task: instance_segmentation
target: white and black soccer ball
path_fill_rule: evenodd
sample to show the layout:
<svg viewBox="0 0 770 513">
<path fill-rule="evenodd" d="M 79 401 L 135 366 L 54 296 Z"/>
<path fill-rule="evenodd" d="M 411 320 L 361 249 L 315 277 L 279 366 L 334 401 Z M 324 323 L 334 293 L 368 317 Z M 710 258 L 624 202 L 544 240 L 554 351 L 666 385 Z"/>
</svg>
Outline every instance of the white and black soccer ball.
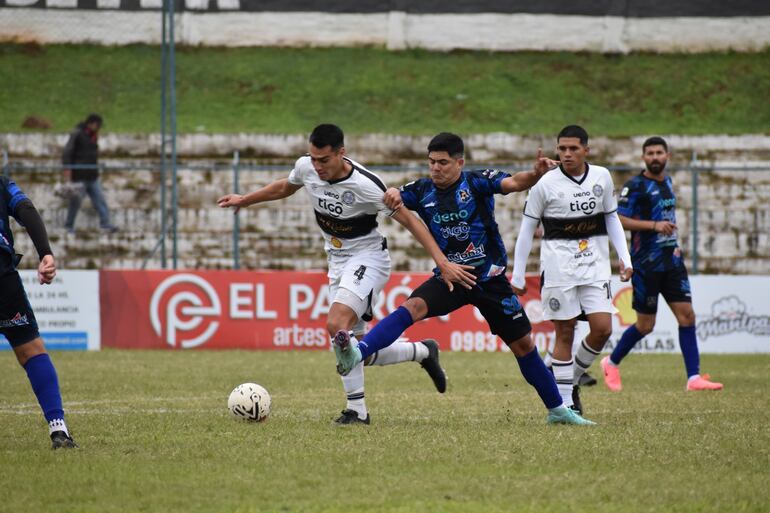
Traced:
<svg viewBox="0 0 770 513">
<path fill-rule="evenodd" d="M 245 383 L 236 387 L 230 394 L 228 400 L 228 409 L 235 418 L 258 422 L 264 420 L 269 415 L 271 408 L 271 397 L 267 390 L 263 387 L 254 383 Z"/>
</svg>

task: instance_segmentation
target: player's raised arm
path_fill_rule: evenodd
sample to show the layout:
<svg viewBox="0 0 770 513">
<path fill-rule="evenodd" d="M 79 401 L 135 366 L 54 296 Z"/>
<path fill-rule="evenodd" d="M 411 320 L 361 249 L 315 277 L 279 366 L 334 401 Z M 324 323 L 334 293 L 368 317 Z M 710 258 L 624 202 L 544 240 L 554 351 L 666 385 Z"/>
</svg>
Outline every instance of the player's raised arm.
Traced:
<svg viewBox="0 0 770 513">
<path fill-rule="evenodd" d="M 473 269 L 473 266 L 458 264 L 450 262 L 438 246 L 427 228 L 419 219 L 406 209 L 398 209 L 391 217 L 408 229 L 432 257 L 441 272 L 441 278 L 447 285 L 452 292 L 453 288 L 453 283 L 457 283 L 466 288 L 470 289 L 476 284 L 476 277 L 469 271 Z"/>
<path fill-rule="evenodd" d="M 282 199 L 291 196 L 303 186 L 301 185 L 293 184 L 286 178 L 273 182 L 257 190 L 244 195 L 234 194 L 230 194 L 220 197 L 217 201 L 218 207 L 223 208 L 234 207 L 234 213 L 236 213 L 242 208 L 258 203 Z"/>
<path fill-rule="evenodd" d="M 505 194 L 527 190 L 537 183 L 547 172 L 558 167 L 558 162 L 543 156 L 542 149 L 539 147 L 533 170 L 524 172 L 518 172 L 511 176 L 506 178 L 501 181 L 501 191 Z"/>
</svg>

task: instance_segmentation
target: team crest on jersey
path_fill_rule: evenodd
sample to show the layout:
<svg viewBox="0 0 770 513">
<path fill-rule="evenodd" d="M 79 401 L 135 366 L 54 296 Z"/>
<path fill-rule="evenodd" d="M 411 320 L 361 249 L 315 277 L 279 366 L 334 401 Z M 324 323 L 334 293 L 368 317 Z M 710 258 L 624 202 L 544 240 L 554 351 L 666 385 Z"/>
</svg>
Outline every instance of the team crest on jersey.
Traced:
<svg viewBox="0 0 770 513">
<path fill-rule="evenodd" d="M 600 184 L 595 184 L 592 189 L 593 194 L 597 197 L 601 197 L 603 194 L 603 188 Z"/>
<path fill-rule="evenodd" d="M 341 199 L 341 201 L 346 205 L 350 206 L 351 205 L 355 202 L 355 198 L 354 194 L 350 191 L 346 191 L 342 194 Z"/>
<path fill-rule="evenodd" d="M 578 243 L 578 249 L 581 253 L 585 251 L 588 247 L 588 240 L 586 239 L 580 239 Z"/>
<path fill-rule="evenodd" d="M 338 249 L 342 248 L 343 244 L 342 243 L 338 238 L 334 237 L 332 237 L 330 241 L 332 246 L 337 249 Z"/>
<path fill-rule="evenodd" d="M 462 189 L 458 191 L 458 197 L 459 201 L 464 203 L 470 200 L 470 194 L 467 190 L 463 189 Z"/>
<path fill-rule="evenodd" d="M 556 298 L 551 298 L 549 301 L 549 308 L 554 312 L 559 310 L 561 306 L 559 300 Z"/>
</svg>

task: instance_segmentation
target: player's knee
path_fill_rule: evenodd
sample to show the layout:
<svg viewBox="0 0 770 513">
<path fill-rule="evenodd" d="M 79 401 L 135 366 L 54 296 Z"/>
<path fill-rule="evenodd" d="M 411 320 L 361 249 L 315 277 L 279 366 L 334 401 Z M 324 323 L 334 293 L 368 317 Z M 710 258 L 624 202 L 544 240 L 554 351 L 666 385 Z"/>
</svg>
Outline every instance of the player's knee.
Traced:
<svg viewBox="0 0 770 513">
<path fill-rule="evenodd" d="M 601 325 L 596 327 L 591 330 L 599 340 L 608 340 L 612 334 L 612 328 L 611 323 L 607 325 Z"/>
<path fill-rule="evenodd" d="M 507 344 L 515 356 L 520 358 L 526 356 L 536 347 L 532 338 L 529 334 L 515 341 L 511 342 Z"/>
<path fill-rule="evenodd" d="M 416 322 L 426 317 L 428 312 L 427 304 L 423 299 L 419 298 L 409 298 L 402 306 L 408 310 L 412 318 L 412 320 Z"/>
<path fill-rule="evenodd" d="M 682 312 L 679 316 L 678 322 L 680 326 L 688 327 L 690 326 L 694 326 L 696 321 L 696 317 L 693 310 Z"/>
</svg>

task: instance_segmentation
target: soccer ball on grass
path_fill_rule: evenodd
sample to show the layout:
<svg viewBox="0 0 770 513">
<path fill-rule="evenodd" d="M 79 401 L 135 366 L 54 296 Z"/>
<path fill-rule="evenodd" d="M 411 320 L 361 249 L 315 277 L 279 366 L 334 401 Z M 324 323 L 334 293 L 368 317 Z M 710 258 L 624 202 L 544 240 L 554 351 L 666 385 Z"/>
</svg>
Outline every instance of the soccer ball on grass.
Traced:
<svg viewBox="0 0 770 513">
<path fill-rule="evenodd" d="M 264 420 L 269 415 L 271 407 L 271 398 L 267 390 L 263 387 L 254 383 L 245 383 L 236 387 L 231 393 L 228 399 L 228 409 L 235 418 L 258 422 Z"/>
</svg>

